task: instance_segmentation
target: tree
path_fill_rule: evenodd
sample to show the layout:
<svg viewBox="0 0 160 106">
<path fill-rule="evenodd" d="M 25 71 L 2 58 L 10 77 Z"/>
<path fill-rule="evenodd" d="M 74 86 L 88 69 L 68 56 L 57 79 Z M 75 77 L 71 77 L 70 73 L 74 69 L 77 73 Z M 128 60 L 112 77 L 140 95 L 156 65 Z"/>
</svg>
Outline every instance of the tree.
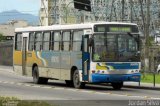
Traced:
<svg viewBox="0 0 160 106">
<path fill-rule="evenodd" d="M 5 38 L 1 32 L 0 34 L 0 42 L 4 40 L 5 40 Z"/>
</svg>

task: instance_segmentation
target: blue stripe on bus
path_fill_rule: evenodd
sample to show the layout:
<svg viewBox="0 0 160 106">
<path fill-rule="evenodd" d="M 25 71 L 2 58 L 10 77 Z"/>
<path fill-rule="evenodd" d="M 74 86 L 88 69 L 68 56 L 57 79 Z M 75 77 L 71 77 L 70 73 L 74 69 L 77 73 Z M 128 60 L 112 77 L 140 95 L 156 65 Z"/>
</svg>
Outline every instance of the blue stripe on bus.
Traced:
<svg viewBox="0 0 160 106">
<path fill-rule="evenodd" d="M 90 82 L 95 83 L 107 83 L 118 82 L 131 81 L 135 82 L 139 82 L 141 78 L 141 74 L 140 73 L 137 73 L 133 74 L 119 74 L 121 75 L 116 74 L 110 75 L 112 74 L 93 74 L 91 75 L 92 79 L 92 81 Z"/>
<path fill-rule="evenodd" d="M 111 66 L 115 69 L 139 69 L 140 66 L 139 65 L 141 64 L 137 63 L 106 63 L 107 66 Z"/>
</svg>

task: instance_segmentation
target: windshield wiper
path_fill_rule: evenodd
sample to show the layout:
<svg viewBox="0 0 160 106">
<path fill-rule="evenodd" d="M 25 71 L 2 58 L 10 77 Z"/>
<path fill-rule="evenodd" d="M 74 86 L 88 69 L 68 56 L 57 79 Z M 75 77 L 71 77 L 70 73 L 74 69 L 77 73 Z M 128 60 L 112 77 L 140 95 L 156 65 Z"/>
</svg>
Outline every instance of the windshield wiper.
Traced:
<svg viewBox="0 0 160 106">
<path fill-rule="evenodd" d="M 129 36 L 135 39 L 136 42 L 139 43 L 139 38 L 134 36 L 132 35 L 134 34 L 128 33 Z"/>
</svg>

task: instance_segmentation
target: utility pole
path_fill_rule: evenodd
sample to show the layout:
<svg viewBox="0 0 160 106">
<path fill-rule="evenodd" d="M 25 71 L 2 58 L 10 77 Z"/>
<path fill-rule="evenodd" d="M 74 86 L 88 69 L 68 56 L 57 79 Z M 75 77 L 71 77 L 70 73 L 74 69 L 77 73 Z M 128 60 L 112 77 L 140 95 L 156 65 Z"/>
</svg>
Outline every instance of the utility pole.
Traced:
<svg viewBox="0 0 160 106">
<path fill-rule="evenodd" d="M 112 20 L 112 16 L 114 5 L 113 7 L 114 0 L 112 0 L 111 10 L 110 17 L 110 23 Z"/>
<path fill-rule="evenodd" d="M 130 10 L 131 8 L 130 13 L 130 20 L 132 24 L 133 21 L 133 2 L 134 1 L 130 0 Z"/>
<path fill-rule="evenodd" d="M 150 30 L 149 32 L 150 20 L 150 0 L 147 0 L 147 10 L 146 19 L 146 23 L 145 28 L 146 26 L 145 31 L 145 55 L 144 53 L 145 57 L 145 71 L 149 71 L 149 36 Z"/>
<path fill-rule="evenodd" d="M 54 24 L 57 24 L 57 0 L 55 0 L 55 12 L 54 10 L 55 14 L 55 20 Z"/>
<path fill-rule="evenodd" d="M 123 23 L 124 15 L 124 8 L 125 2 L 126 1 L 122 0 L 122 21 Z"/>
</svg>

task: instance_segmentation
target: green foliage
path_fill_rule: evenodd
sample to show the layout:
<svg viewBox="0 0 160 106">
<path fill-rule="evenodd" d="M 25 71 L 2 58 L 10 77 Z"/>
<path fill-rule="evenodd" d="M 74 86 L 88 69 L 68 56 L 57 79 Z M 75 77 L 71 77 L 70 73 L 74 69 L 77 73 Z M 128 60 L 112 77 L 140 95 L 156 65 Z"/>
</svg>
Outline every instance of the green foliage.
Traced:
<svg viewBox="0 0 160 106">
<path fill-rule="evenodd" d="M 0 106 L 58 106 L 56 105 L 51 105 L 43 101 L 28 101 L 22 100 L 24 101 L 17 99 L 19 98 L 11 97 L 0 97 Z"/>
<path fill-rule="evenodd" d="M 4 40 L 5 40 L 5 38 L 1 32 L 0 34 L 0 42 Z"/>
<path fill-rule="evenodd" d="M 148 83 L 153 83 L 153 79 L 154 79 L 153 73 L 143 73 L 141 77 L 141 82 Z M 160 74 L 156 74 L 155 76 L 155 80 L 156 84 L 160 84 Z"/>
<path fill-rule="evenodd" d="M 152 45 L 154 41 L 154 37 L 151 37 L 151 36 L 147 38 L 147 44 L 148 46 L 152 46 Z"/>
<path fill-rule="evenodd" d="M 43 102 L 39 101 L 20 101 L 17 106 L 51 106 L 51 105 L 47 103 L 42 101 Z"/>
</svg>

